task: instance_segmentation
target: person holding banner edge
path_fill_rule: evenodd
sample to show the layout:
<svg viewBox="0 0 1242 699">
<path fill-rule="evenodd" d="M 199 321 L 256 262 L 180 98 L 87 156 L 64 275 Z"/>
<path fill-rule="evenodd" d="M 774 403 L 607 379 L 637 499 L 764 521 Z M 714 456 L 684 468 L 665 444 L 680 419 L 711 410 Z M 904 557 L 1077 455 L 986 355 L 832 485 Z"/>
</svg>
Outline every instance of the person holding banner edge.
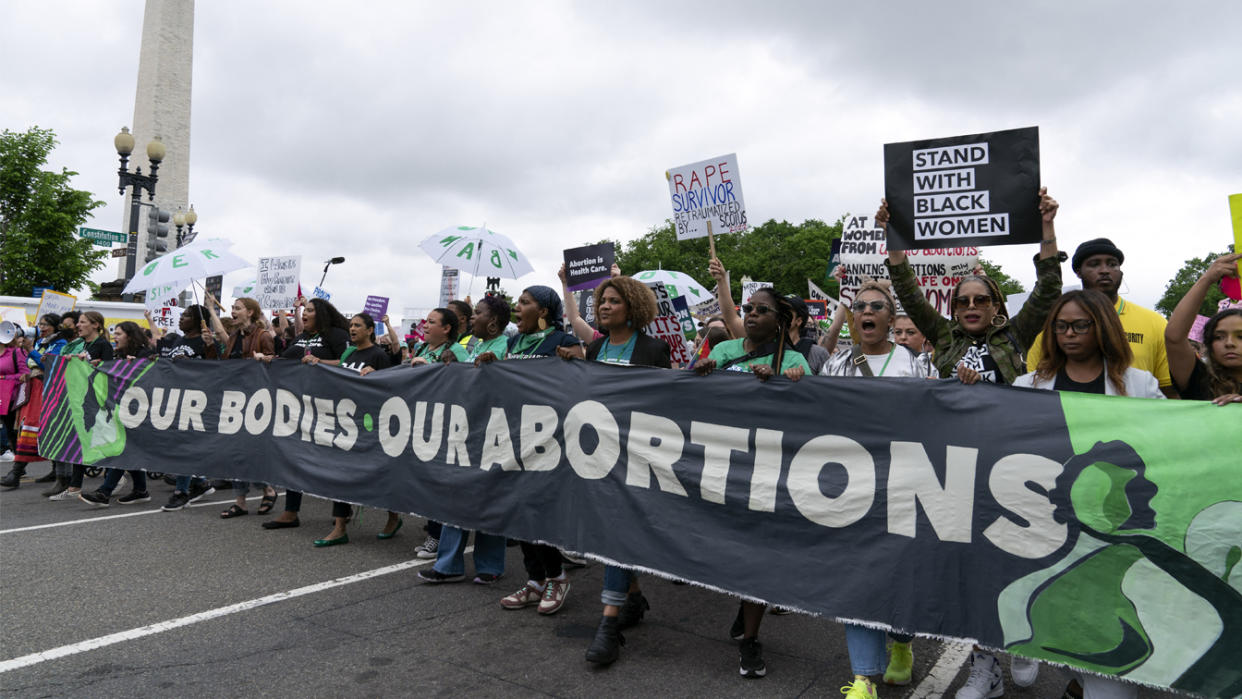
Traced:
<svg viewBox="0 0 1242 699">
<path fill-rule="evenodd" d="M 716 369 L 752 373 L 761 381 L 767 381 L 779 372 L 795 382 L 810 370 L 802 354 L 788 345 L 788 335 L 795 313 L 791 304 L 771 287 L 763 287 L 751 295 L 751 302 L 742 306 L 746 316 L 744 324 L 745 337 L 722 342 L 712 348 L 707 358 L 696 364 L 693 371 L 704 377 Z M 762 647 L 757 637 L 766 605 L 742 600 L 729 635 L 739 642 L 739 672 L 743 678 L 763 678 L 766 674 L 766 665 L 762 656 Z"/>
<path fill-rule="evenodd" d="M 606 334 L 592 342 L 586 350 L 586 358 L 591 361 L 629 366 L 644 366 L 671 369 L 670 347 L 663 340 L 647 336 L 644 329 L 656 318 L 657 306 L 655 295 L 648 286 L 628 276 L 615 276 L 601 282 L 595 289 L 594 302 L 597 324 Z M 608 666 L 619 657 L 620 647 L 626 643 L 621 631 L 638 623 L 650 607 L 639 586 L 637 575 L 632 570 L 606 564 L 601 595 L 603 614 L 595 635 L 585 654 L 587 662 Z M 560 346 L 556 352 L 564 359 L 572 359 L 572 350 Z"/>
<path fill-rule="evenodd" d="M 974 275 L 963 277 L 954 290 L 954 316 L 951 321 L 943 318 L 920 291 L 914 272 L 904 251 L 889 247 L 887 265 L 895 294 L 910 317 L 934 348 L 934 363 L 942 379 L 956 375 L 964 384 L 985 380 L 1000 384 L 1009 384 L 1026 370 L 1025 353 L 1038 334 L 1053 304 L 1060 295 L 1062 285 L 1060 263 L 1063 256 L 1057 249 L 1054 220 L 1059 205 L 1042 186 L 1039 191 L 1039 206 L 1042 224 L 1042 240 L 1035 261 L 1037 276 L 1035 288 L 1021 310 L 1012 317 L 1006 317 L 1003 295 L 993 279 Z M 882 199 L 875 218 L 877 225 L 886 225 L 889 219 L 887 201 Z"/>
<path fill-rule="evenodd" d="M 72 331 L 60 328 L 61 317 L 55 314 L 44 314 L 37 323 L 38 339 L 27 357 L 26 364 L 30 371 L 20 375 L 19 380 L 27 382 L 28 402 L 19 409 L 15 425 L 17 429 L 16 442 L 14 446 L 14 466 L 0 483 L 0 487 L 17 488 L 28 464 L 42 459 L 38 452 L 38 440 L 40 416 L 42 402 L 44 366 L 42 362 L 43 356 L 59 355 L 73 335 Z M 55 465 L 48 474 L 35 480 L 36 484 L 56 481 Z M 61 490 L 67 485 L 60 485 Z"/>
<path fill-rule="evenodd" d="M 274 335 L 268 328 L 260 305 L 255 299 L 243 297 L 235 300 L 231 308 L 231 315 L 235 323 L 234 331 L 228 336 L 221 359 L 248 359 L 257 355 L 275 354 Z M 266 515 L 275 507 L 277 491 L 269 485 L 235 480 L 233 487 L 235 503 L 219 515 L 226 519 L 248 514 L 246 499 L 250 486 L 255 484 L 264 490 L 257 512 L 260 515 Z"/>
<path fill-rule="evenodd" d="M 585 357 L 581 341 L 564 331 L 562 302 L 556 291 L 546 286 L 539 285 L 526 288 L 515 302 L 518 333 L 508 340 L 505 361 L 555 356 L 559 347 L 567 347 L 572 357 L 581 359 Z M 550 615 L 556 613 L 563 605 L 570 587 L 570 583 L 563 569 L 561 552 L 553 546 L 520 542 L 528 578 L 524 587 L 500 600 L 502 608 L 513 610 L 537 605 L 539 614 Z M 497 361 L 499 357 L 492 350 L 481 354 L 475 359 L 476 365 Z"/>
<path fill-rule="evenodd" d="M 62 355 L 90 362 L 96 366 L 103 361 L 113 360 L 114 355 L 112 346 L 102 334 L 106 327 L 105 318 L 98 311 L 84 311 L 79 317 L 76 325 L 78 338 L 68 343 Z M 60 501 L 78 499 L 85 476 L 85 465 L 55 462 L 59 475 L 68 476 L 67 488 L 49 497 L 50 500 Z"/>
</svg>

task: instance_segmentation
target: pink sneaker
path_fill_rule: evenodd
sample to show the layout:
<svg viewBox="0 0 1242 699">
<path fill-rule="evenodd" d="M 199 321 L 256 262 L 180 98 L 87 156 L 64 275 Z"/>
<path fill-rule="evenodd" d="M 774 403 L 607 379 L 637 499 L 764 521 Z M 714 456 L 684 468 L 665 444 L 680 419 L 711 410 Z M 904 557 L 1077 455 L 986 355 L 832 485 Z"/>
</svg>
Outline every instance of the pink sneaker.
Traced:
<svg viewBox="0 0 1242 699">
<path fill-rule="evenodd" d="M 500 604 L 504 609 L 519 609 L 536 604 L 540 603 L 543 593 L 533 586 L 528 582 L 523 588 L 501 599 Z"/>
<path fill-rule="evenodd" d="M 561 580 L 553 579 L 548 579 L 545 584 L 545 589 L 542 598 L 539 603 L 538 610 L 539 614 L 550 615 L 556 613 L 563 605 L 567 594 L 570 588 L 570 583 L 568 579 Z"/>
</svg>

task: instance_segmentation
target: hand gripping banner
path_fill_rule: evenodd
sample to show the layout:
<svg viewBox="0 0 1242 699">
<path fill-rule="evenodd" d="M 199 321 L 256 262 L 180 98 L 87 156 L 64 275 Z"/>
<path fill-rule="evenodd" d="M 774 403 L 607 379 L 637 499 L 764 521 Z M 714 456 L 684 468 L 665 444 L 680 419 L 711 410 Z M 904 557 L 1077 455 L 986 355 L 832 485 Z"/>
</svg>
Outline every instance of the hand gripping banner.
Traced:
<svg viewBox="0 0 1242 699">
<path fill-rule="evenodd" d="M 751 375 L 718 372 L 710 376 L 554 359 L 389 369 L 361 377 L 342 370 L 290 362 L 120 361 L 93 367 L 79 359 L 58 359 L 45 385 L 40 450 L 48 458 L 97 466 L 144 468 L 275 484 L 324 497 L 402 512 L 524 540 L 541 542 L 773 604 L 908 632 L 975 640 L 986 646 L 1146 684 L 1224 697 L 1242 694 L 1242 565 L 1242 480 L 1236 473 L 1242 406 L 1107 397 L 913 379 L 776 378 L 763 385 Z"/>
</svg>

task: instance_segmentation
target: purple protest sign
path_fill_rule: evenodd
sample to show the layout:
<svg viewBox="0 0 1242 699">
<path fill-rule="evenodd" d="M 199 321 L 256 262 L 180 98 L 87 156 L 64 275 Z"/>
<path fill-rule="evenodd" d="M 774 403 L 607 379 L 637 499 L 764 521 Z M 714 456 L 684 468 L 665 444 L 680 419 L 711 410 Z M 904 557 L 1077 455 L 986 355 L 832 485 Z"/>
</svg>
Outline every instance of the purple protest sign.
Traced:
<svg viewBox="0 0 1242 699">
<path fill-rule="evenodd" d="M 389 303 L 389 298 L 379 296 L 369 295 L 365 301 L 363 311 L 371 316 L 373 320 L 378 322 L 386 314 Z"/>
</svg>

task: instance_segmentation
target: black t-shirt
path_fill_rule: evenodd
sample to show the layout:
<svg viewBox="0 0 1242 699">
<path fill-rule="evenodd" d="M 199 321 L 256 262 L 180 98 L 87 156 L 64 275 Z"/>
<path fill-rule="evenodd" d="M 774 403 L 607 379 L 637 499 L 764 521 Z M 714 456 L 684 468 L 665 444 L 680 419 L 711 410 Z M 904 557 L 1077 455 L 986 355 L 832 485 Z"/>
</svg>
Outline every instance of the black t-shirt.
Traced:
<svg viewBox="0 0 1242 699">
<path fill-rule="evenodd" d="M 1005 384 L 1004 378 L 995 360 L 992 356 L 986 340 L 980 339 L 970 346 L 959 363 L 963 363 L 969 368 L 980 374 L 982 380 L 996 384 Z"/>
<path fill-rule="evenodd" d="M 245 340 L 244 334 L 239 330 L 234 333 L 232 340 L 232 349 L 226 358 L 229 359 L 239 359 L 243 358 L 243 347 Z"/>
<path fill-rule="evenodd" d="M 508 344 L 508 353 L 505 359 L 525 359 L 551 356 L 555 356 L 557 347 L 563 346 L 570 347 L 581 345 L 580 341 L 575 337 L 559 330 L 552 330 L 532 347 L 522 347 L 526 343 L 522 341 L 525 336 L 518 334 L 510 338 Z"/>
<path fill-rule="evenodd" d="M 367 348 L 350 352 L 348 356 L 342 360 L 340 367 L 359 372 L 366 366 L 376 370 L 384 369 L 392 366 L 389 353 L 377 345 L 373 345 Z"/>
<path fill-rule="evenodd" d="M 342 328 L 331 327 L 320 333 L 303 332 L 279 355 L 283 358 L 300 360 L 308 353 L 322 360 L 330 360 L 339 359 L 348 345 L 348 332 Z"/>
<path fill-rule="evenodd" d="M 159 340 L 157 344 L 157 350 L 161 358 L 173 359 L 196 358 L 200 359 L 206 358 L 207 350 L 206 344 L 201 336 L 187 337 L 176 334 L 169 334 Z"/>
<path fill-rule="evenodd" d="M 1097 377 L 1087 382 L 1079 382 L 1075 381 L 1069 377 L 1063 367 L 1056 376 L 1053 390 L 1096 394 L 1103 395 L 1106 391 L 1105 376 L 1106 372 L 1102 370 Z"/>
<path fill-rule="evenodd" d="M 1176 389 L 1183 400 L 1212 400 L 1214 397 L 1207 368 L 1203 362 L 1196 359 L 1191 374 L 1188 379 L 1186 386 L 1176 385 Z"/>
<path fill-rule="evenodd" d="M 114 353 L 112 345 L 101 335 L 91 342 L 85 344 L 82 350 L 88 354 L 92 360 L 96 360 L 109 361 L 114 359 Z"/>
</svg>

